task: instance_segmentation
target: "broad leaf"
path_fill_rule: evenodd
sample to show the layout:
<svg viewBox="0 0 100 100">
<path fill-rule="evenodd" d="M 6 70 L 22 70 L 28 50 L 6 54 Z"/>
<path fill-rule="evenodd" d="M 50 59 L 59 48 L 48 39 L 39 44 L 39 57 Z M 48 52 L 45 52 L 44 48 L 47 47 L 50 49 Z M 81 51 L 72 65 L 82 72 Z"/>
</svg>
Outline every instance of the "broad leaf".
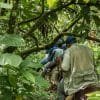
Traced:
<svg viewBox="0 0 100 100">
<path fill-rule="evenodd" d="M 20 68 L 23 70 L 30 69 L 30 68 L 34 69 L 38 70 L 37 69 L 42 67 L 43 66 L 39 63 L 34 63 L 33 61 L 29 60 L 25 60 L 20 64 Z"/>
<path fill-rule="evenodd" d="M 0 3 L 0 8 L 11 9 L 12 9 L 12 5 L 7 3 Z"/>
<path fill-rule="evenodd" d="M 32 68 L 34 63 L 30 60 L 22 60 L 24 61 L 20 64 L 20 68 Z"/>
<path fill-rule="evenodd" d="M 8 16 L 0 16 L 0 20 L 7 20 L 8 18 Z"/>
<path fill-rule="evenodd" d="M 5 36 L 1 36 L 0 39 L 0 44 L 4 44 L 8 46 L 17 46 L 15 47 L 20 46 L 25 46 L 25 42 L 23 38 L 17 35 L 3 35 Z"/>
<path fill-rule="evenodd" d="M 22 74 L 24 78 L 32 83 L 35 83 L 35 78 L 32 73 L 28 71 L 24 71 L 23 74 Z"/>
<path fill-rule="evenodd" d="M 13 85 L 11 86 L 16 87 L 17 80 L 17 76 L 9 73 L 9 81 L 10 85 Z"/>
<path fill-rule="evenodd" d="M 45 79 L 38 75 L 37 77 L 36 75 L 36 83 L 39 87 L 44 88 L 48 88 L 49 84 L 50 85 L 48 81 L 45 80 Z"/>
<path fill-rule="evenodd" d="M 5 54 L 1 54 L 0 57 L 0 65 L 10 65 L 16 67 L 18 67 L 21 62 L 22 62 L 22 58 L 19 56 L 14 54 L 6 53 Z"/>
</svg>

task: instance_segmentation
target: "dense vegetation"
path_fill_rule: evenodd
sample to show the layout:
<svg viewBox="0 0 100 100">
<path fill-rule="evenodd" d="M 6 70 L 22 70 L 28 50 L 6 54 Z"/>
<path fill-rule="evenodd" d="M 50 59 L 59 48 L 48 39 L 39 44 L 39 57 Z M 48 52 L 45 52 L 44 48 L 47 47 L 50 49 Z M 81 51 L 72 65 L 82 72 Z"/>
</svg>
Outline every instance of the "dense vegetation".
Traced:
<svg viewBox="0 0 100 100">
<path fill-rule="evenodd" d="M 44 51 L 46 48 L 50 48 L 59 38 L 63 37 L 63 38 L 69 35 L 71 35 L 77 37 L 79 42 L 83 43 L 86 41 L 90 41 L 89 46 L 94 50 L 95 58 L 95 62 L 98 73 L 100 74 L 100 0 L 0 0 L 0 55 L 0 100 L 51 100 L 55 100 L 56 94 L 57 93 L 51 93 L 46 91 L 46 88 L 50 85 L 47 81 L 43 79 L 38 71 L 39 68 L 44 67 L 40 64 L 40 60 L 44 57 Z M 93 94 L 89 94 L 89 100 L 97 100 L 100 96 L 100 92 L 97 92 Z M 95 32 L 92 36 L 88 34 L 91 30 Z"/>
</svg>

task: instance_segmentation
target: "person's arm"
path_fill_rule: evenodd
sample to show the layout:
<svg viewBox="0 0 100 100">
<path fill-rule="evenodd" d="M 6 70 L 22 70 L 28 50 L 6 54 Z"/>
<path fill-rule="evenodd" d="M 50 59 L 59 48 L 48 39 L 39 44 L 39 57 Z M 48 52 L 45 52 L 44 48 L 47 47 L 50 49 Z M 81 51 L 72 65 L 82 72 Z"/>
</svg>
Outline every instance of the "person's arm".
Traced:
<svg viewBox="0 0 100 100">
<path fill-rule="evenodd" d="M 45 67 L 42 72 L 42 76 L 45 77 L 45 75 L 52 71 L 53 67 L 54 69 L 56 65 L 56 62 L 49 62 Z"/>
<path fill-rule="evenodd" d="M 69 71 L 70 67 L 70 51 L 67 49 L 65 52 L 62 63 L 61 67 L 63 71 Z"/>
<path fill-rule="evenodd" d="M 56 65 L 56 62 L 51 61 L 51 62 L 45 67 L 51 71 Z"/>
<path fill-rule="evenodd" d="M 42 59 L 40 63 L 43 65 L 47 64 L 48 62 L 48 55 L 47 53 L 43 59 Z"/>
</svg>

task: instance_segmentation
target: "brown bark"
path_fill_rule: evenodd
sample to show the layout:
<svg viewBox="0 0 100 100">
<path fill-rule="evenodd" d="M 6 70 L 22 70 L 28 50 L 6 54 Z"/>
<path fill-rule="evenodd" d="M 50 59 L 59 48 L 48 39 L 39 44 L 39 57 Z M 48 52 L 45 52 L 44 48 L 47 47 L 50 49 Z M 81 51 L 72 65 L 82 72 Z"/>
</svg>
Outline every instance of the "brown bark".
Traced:
<svg viewBox="0 0 100 100">
<path fill-rule="evenodd" d="M 15 30 L 16 22 L 18 11 L 19 4 L 20 0 L 15 0 L 13 6 L 12 10 L 11 11 L 9 20 L 8 25 L 9 29 L 8 27 L 8 34 L 14 34 Z"/>
</svg>

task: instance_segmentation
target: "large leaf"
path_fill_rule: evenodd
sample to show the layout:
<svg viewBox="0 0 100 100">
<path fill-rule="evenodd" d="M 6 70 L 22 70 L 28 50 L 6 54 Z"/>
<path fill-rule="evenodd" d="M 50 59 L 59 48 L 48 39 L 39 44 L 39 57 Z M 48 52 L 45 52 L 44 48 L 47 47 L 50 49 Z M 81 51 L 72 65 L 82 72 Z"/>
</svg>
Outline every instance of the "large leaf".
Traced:
<svg viewBox="0 0 100 100">
<path fill-rule="evenodd" d="M 35 83 L 35 78 L 32 73 L 28 71 L 24 71 L 23 74 L 22 74 L 24 78 L 32 83 Z"/>
<path fill-rule="evenodd" d="M 22 58 L 19 56 L 14 54 L 6 53 L 5 54 L 1 54 L 0 57 L 0 65 L 10 65 L 16 67 L 18 67 L 21 62 L 22 62 Z"/>
<path fill-rule="evenodd" d="M 9 82 L 11 86 L 16 87 L 17 80 L 17 76 L 12 74 L 9 74 Z"/>
<path fill-rule="evenodd" d="M 14 34 L 10 35 L 5 35 L 0 37 L 0 44 L 4 44 L 8 46 L 25 46 L 25 42 L 23 38 L 18 35 L 12 35 Z"/>
<path fill-rule="evenodd" d="M 37 77 L 36 75 L 36 83 L 39 87 L 44 88 L 48 88 L 50 84 L 49 83 L 49 82 L 45 80 L 45 79 L 38 75 Z"/>
<path fill-rule="evenodd" d="M 12 9 L 12 5 L 7 3 L 0 3 L 0 8 L 11 9 Z"/>
<path fill-rule="evenodd" d="M 33 62 L 30 60 L 23 60 L 23 61 L 20 65 L 20 67 L 21 69 L 26 68 L 33 68 L 34 62 Z"/>
</svg>

